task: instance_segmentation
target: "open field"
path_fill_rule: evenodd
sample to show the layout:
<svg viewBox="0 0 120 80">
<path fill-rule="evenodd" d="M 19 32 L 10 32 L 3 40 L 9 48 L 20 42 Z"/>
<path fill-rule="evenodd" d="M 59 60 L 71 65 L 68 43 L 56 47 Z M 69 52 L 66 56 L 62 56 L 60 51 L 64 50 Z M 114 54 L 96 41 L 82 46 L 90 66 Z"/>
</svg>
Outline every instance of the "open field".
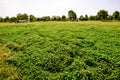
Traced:
<svg viewBox="0 0 120 80">
<path fill-rule="evenodd" d="M 24 23 L 0 23 L 0 80 L 21 80 L 19 79 L 26 80 L 58 80 L 56 79 L 63 80 L 81 80 L 79 79 L 88 80 L 106 80 L 104 79 L 116 80 L 120 79 L 120 22 L 107 22 L 88 21 L 84 22 L 46 22 Z"/>
</svg>

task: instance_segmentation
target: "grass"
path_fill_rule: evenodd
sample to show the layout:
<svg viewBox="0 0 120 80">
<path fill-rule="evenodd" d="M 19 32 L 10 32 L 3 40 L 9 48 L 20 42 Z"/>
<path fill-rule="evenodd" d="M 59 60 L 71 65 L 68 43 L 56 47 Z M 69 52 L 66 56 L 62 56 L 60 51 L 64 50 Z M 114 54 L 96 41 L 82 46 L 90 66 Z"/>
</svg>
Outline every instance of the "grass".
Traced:
<svg viewBox="0 0 120 80">
<path fill-rule="evenodd" d="M 120 26 L 120 22 L 111 22 L 87 21 L 85 22 L 45 22 L 23 23 L 0 23 L 0 77 L 1 75 L 0 80 L 27 80 L 25 79 L 31 80 L 35 79 L 36 80 L 57 80 L 55 79 L 64 80 L 77 80 L 81 79 L 86 80 L 101 80 L 105 79 L 112 80 L 116 80 L 120 79 Z"/>
</svg>

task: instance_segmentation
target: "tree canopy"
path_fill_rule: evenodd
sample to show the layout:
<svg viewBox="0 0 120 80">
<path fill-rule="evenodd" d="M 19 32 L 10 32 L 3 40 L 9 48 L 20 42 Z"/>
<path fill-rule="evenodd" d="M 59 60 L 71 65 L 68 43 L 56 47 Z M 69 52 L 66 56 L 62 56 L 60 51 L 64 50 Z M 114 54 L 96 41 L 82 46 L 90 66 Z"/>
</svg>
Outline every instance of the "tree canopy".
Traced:
<svg viewBox="0 0 120 80">
<path fill-rule="evenodd" d="M 20 20 L 28 20 L 28 16 L 25 12 L 24 14 L 19 13 L 18 15 L 17 13 L 17 19 Z"/>
<path fill-rule="evenodd" d="M 97 14 L 97 17 L 101 20 L 106 20 L 108 15 L 108 11 L 104 10 L 100 10 Z"/>
<path fill-rule="evenodd" d="M 68 17 L 70 21 L 72 21 L 76 20 L 77 16 L 75 12 L 73 10 L 69 10 L 71 11 L 68 11 Z"/>
<path fill-rule="evenodd" d="M 104 21 L 113 20 L 119 20 L 120 22 L 120 11 L 114 11 L 112 15 L 109 15 L 107 10 L 102 10 L 104 9 L 100 10 L 99 10 L 96 15 L 92 15 L 88 16 L 87 13 L 85 16 L 81 15 L 80 16 L 78 19 L 77 16 L 76 12 L 72 11 L 74 10 L 69 10 L 68 13 L 68 17 L 65 16 L 67 15 L 57 16 L 51 16 L 53 17 L 47 16 L 39 17 L 35 17 L 33 14 L 29 15 L 25 13 L 21 14 L 22 13 L 17 14 L 17 16 L 15 16 L 11 17 L 7 16 L 4 18 L 0 17 L 0 22 L 18 22 L 23 21 L 27 22 L 31 21 L 29 22 L 40 21 L 69 21 L 67 20 L 72 21 L 74 21 L 79 20 L 77 21 L 81 20 L 79 21 L 94 20 L 99 20 L 103 21 L 106 20 Z"/>
<path fill-rule="evenodd" d="M 119 11 L 115 11 L 113 14 L 113 16 L 114 20 L 118 20 L 120 15 L 120 12 Z"/>
</svg>

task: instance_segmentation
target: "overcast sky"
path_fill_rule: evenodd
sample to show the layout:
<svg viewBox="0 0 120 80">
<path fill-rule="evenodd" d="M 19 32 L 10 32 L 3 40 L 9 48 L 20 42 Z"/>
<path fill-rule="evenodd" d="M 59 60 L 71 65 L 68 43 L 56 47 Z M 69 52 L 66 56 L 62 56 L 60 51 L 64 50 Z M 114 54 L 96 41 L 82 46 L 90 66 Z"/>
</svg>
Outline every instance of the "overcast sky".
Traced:
<svg viewBox="0 0 120 80">
<path fill-rule="evenodd" d="M 36 16 L 36 17 L 49 16 L 57 15 L 59 16 L 66 15 L 66 17 L 69 10 L 74 10 L 78 16 L 87 14 L 90 15 L 95 15 L 99 10 L 103 9 L 108 10 L 109 14 L 111 14 L 116 10 L 120 11 L 120 0 L 0 0 L 0 16 L 2 17 L 11 16 L 9 17 L 15 16 L 19 13 L 23 13 L 32 14 Z"/>
</svg>

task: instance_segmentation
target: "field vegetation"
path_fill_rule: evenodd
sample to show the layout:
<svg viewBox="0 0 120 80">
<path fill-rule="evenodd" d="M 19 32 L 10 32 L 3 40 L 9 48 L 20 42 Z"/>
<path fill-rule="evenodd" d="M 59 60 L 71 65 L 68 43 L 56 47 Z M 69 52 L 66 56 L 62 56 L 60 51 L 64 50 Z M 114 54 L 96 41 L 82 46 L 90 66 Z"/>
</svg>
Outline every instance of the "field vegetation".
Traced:
<svg viewBox="0 0 120 80">
<path fill-rule="evenodd" d="M 22 23 L 0 23 L 0 80 L 81 80 L 79 79 L 86 80 L 119 80 L 120 78 L 120 22 L 102 22 L 98 21 L 68 22 L 57 22 L 53 21 L 55 22 L 44 22 Z"/>
</svg>

